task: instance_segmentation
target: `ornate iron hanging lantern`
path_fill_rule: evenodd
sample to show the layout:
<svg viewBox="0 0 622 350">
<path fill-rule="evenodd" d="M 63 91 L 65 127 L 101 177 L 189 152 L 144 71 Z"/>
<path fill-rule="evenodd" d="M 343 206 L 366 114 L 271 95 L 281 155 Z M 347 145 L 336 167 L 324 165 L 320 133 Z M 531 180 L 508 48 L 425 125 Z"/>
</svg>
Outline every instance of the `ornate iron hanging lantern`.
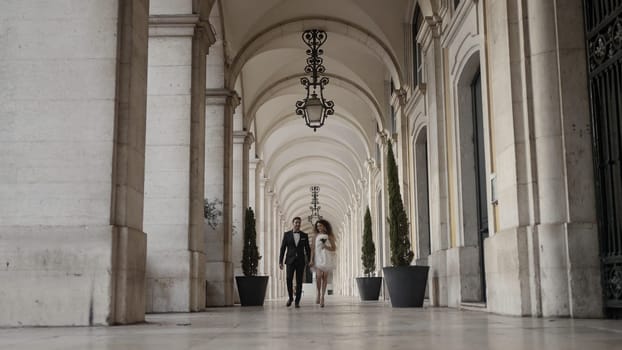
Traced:
<svg viewBox="0 0 622 350">
<path fill-rule="evenodd" d="M 322 56 L 324 50 L 320 48 L 325 42 L 328 36 L 325 31 L 317 29 L 311 29 L 303 32 L 302 38 L 305 44 L 310 48 L 306 50 L 308 57 L 306 61 L 305 73 L 311 76 L 301 78 L 301 84 L 306 88 L 306 97 L 302 100 L 296 102 L 296 114 L 302 116 L 306 124 L 315 131 L 324 124 L 326 117 L 334 114 L 334 102 L 325 99 L 323 94 L 324 86 L 328 84 L 329 78 L 323 75 L 325 72 Z"/>
<path fill-rule="evenodd" d="M 322 217 L 319 213 L 320 208 L 322 208 L 317 204 L 319 204 L 319 200 L 318 200 L 320 188 L 318 185 L 314 185 L 310 187 L 310 189 L 312 196 L 311 206 L 309 207 L 311 211 L 311 215 L 307 217 L 309 222 L 310 223 L 314 226 L 316 221 L 322 219 Z"/>
</svg>

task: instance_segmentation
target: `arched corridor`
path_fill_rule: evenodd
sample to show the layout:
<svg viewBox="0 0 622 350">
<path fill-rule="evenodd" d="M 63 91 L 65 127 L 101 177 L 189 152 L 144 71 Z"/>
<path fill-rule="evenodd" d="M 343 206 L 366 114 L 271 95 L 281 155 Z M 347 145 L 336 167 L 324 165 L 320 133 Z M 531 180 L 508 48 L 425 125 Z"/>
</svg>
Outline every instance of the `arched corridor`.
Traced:
<svg viewBox="0 0 622 350">
<path fill-rule="evenodd" d="M 488 330 L 498 315 L 532 317 L 536 320 L 499 318 L 503 324 L 533 324 L 546 331 L 543 317 L 582 318 L 616 318 L 622 316 L 622 125 L 621 121 L 622 1 L 462 0 L 141 0 L 79 1 L 0 1 L 0 327 L 128 325 L 161 318 L 165 324 L 186 317 L 208 323 L 211 315 L 231 319 L 247 313 L 260 319 L 261 310 L 216 310 L 241 304 L 235 277 L 243 275 L 244 232 L 256 232 L 259 276 L 268 276 L 265 311 L 279 329 L 289 313 L 273 304 L 287 296 L 285 272 L 278 267 L 281 242 L 294 217 L 302 217 L 302 231 L 313 234 L 312 223 L 320 217 L 331 222 L 337 241 L 337 264 L 329 279 L 329 292 L 344 325 L 356 314 L 380 315 L 370 322 L 384 332 L 383 317 L 391 324 L 410 312 L 388 310 L 389 294 L 383 290 L 377 304 L 359 304 L 356 278 L 364 276 L 362 260 L 364 214 L 370 209 L 375 266 L 369 275 L 384 277 L 397 248 L 409 245 L 406 264 L 430 267 L 425 284 L 426 309 L 412 311 L 411 327 L 441 319 L 467 329 L 472 315 Z M 397 196 L 402 201 L 405 220 L 389 222 Z M 304 35 L 312 29 L 325 33 L 318 51 Z M 322 105 L 323 125 L 303 119 Z M 245 221 L 246 208 L 252 208 L 256 221 L 248 227 Z M 536 334 L 526 345 L 540 345 L 549 339 Z M 203 315 L 149 316 L 166 313 L 191 313 L 209 311 Z M 490 314 L 459 314 L 467 306 Z M 388 170 L 395 154 L 396 177 Z M 574 325 L 565 321 L 572 336 Z"/>
</svg>

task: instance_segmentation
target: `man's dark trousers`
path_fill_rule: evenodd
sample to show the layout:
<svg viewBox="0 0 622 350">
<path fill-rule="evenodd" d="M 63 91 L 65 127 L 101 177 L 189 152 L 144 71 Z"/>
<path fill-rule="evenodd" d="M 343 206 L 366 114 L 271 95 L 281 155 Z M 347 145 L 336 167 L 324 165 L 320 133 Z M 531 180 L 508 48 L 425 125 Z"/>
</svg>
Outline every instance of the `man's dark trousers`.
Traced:
<svg viewBox="0 0 622 350">
<path fill-rule="evenodd" d="M 294 271 L 296 274 L 296 291 L 295 304 L 299 304 L 301 298 L 303 282 L 303 277 L 305 269 L 306 264 L 304 259 L 297 258 L 292 264 L 286 264 L 286 277 L 287 275 L 286 283 L 289 296 L 289 300 L 293 300 L 293 281 Z"/>
</svg>

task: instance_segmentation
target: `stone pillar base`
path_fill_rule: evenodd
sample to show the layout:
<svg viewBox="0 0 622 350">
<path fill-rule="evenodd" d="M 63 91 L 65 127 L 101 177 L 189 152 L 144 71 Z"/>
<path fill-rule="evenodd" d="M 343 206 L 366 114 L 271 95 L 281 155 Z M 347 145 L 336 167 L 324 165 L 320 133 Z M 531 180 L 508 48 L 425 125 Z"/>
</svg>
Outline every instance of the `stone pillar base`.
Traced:
<svg viewBox="0 0 622 350">
<path fill-rule="evenodd" d="M 145 233 L 128 227 L 120 227 L 116 226 L 113 228 L 112 249 L 112 274 L 113 294 L 112 298 L 113 302 L 110 315 L 107 321 L 108 324 L 129 324 L 133 323 L 144 322 L 145 316 L 145 282 L 147 238 Z"/>
<path fill-rule="evenodd" d="M 603 317 L 602 294 L 597 225 L 589 223 L 573 223 L 571 224 L 545 224 L 536 226 L 540 251 L 539 262 L 542 305 L 542 317 Z"/>
<path fill-rule="evenodd" d="M 525 228 L 512 228 L 497 233 L 484 241 L 484 247 L 487 288 L 487 308 L 490 312 L 518 316 L 526 316 L 531 314 L 528 259 L 527 240 L 527 233 Z"/>
<path fill-rule="evenodd" d="M 464 302 L 481 301 L 481 287 L 479 253 L 477 247 L 455 247 L 447 250 L 447 280 L 448 302 L 448 307 L 458 307 Z"/>
<path fill-rule="evenodd" d="M 147 312 L 187 312 L 194 311 L 191 305 L 192 300 L 195 295 L 192 288 L 194 272 L 192 266 L 193 260 L 198 258 L 197 253 L 185 250 L 159 251 L 149 251 L 147 266 Z"/>
<path fill-rule="evenodd" d="M 205 272 L 207 277 L 206 286 L 206 306 L 210 307 L 217 306 L 233 306 L 233 264 L 230 262 L 221 262 L 205 262 L 206 270 Z"/>
<path fill-rule="evenodd" d="M 0 326 L 83 326 L 144 322 L 145 266 L 146 238 L 145 233 L 128 228 L 105 225 L 73 226 L 38 226 L 3 226 L 0 241 L 0 255 L 3 259 L 0 277 Z"/>
<path fill-rule="evenodd" d="M 447 250 L 440 250 L 432 253 L 428 258 L 430 269 L 428 276 L 428 280 L 430 303 L 433 306 L 448 306 L 447 283 Z"/>
<path fill-rule="evenodd" d="M 191 270 L 190 301 L 190 311 L 196 312 L 205 310 L 206 291 L 205 288 L 205 279 L 206 257 L 204 253 L 200 252 L 191 252 L 190 261 Z"/>
</svg>

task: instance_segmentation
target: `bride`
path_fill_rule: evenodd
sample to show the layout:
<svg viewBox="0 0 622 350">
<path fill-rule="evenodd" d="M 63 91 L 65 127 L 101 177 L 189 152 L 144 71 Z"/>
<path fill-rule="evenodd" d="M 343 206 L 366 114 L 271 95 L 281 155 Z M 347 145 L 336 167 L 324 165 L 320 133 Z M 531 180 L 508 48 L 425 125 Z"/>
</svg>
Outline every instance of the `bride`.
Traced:
<svg viewBox="0 0 622 350">
<path fill-rule="evenodd" d="M 324 298 L 328 282 L 329 273 L 336 267 L 336 259 L 335 252 L 337 248 L 335 236 L 332 230 L 331 224 L 327 220 L 321 219 L 315 223 L 315 241 L 312 247 L 310 266 L 314 267 L 316 271 L 317 294 L 316 303 L 323 307 L 324 307 Z"/>
</svg>

